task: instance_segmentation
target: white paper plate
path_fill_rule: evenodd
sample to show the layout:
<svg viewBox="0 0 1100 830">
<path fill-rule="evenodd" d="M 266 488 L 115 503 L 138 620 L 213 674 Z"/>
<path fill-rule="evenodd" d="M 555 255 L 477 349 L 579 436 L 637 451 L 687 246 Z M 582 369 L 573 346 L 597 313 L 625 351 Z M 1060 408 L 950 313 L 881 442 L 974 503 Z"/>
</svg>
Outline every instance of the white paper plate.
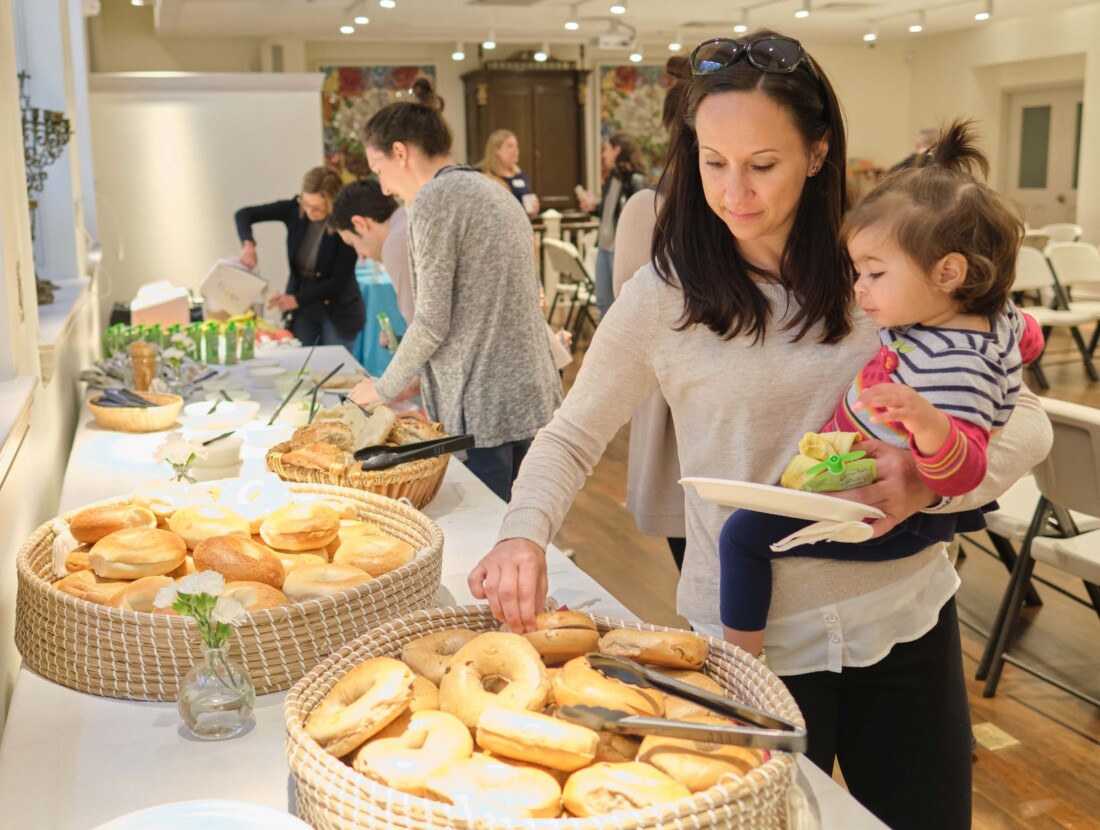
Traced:
<svg viewBox="0 0 1100 830">
<path fill-rule="evenodd" d="M 681 479 L 680 484 L 694 486 L 700 497 L 708 501 L 736 508 L 744 508 L 777 515 L 814 521 L 860 521 L 866 518 L 883 518 L 884 514 L 874 507 L 822 494 L 792 490 L 778 486 L 710 478 L 693 477 Z"/>
<path fill-rule="evenodd" d="M 165 804 L 124 815 L 99 826 L 96 830 L 193 830 L 198 827 L 207 830 L 309 830 L 309 826 L 296 817 L 270 807 L 244 802 L 225 800 L 196 800 Z"/>
</svg>

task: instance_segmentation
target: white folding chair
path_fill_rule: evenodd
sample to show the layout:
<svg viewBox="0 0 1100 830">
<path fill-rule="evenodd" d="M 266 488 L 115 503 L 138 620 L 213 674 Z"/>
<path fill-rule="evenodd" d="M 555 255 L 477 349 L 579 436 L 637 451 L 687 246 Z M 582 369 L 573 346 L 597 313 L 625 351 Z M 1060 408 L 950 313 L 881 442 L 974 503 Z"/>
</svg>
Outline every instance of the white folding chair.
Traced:
<svg viewBox="0 0 1100 830">
<path fill-rule="evenodd" d="M 1050 455 L 1033 470 L 1040 498 L 1025 536 L 977 673 L 977 679 L 987 681 L 982 695 L 989 698 L 995 694 L 1005 661 L 1079 698 L 1100 707 L 1100 701 L 1019 660 L 1008 653 L 1012 633 L 1037 561 L 1082 579 L 1090 603 L 1068 594 L 1071 598 L 1100 612 L 1100 529 L 1082 533 L 1074 524 L 1070 511 L 1100 519 L 1100 410 L 1078 404 L 1044 398 L 1042 404 L 1053 426 L 1054 438 Z M 1050 538 L 1039 535 L 1052 513 L 1059 514 L 1059 523 L 1068 534 L 1068 538 Z"/>
<path fill-rule="evenodd" d="M 1092 352 L 1086 344 L 1079 326 L 1100 320 L 1100 303 L 1097 308 L 1072 310 L 1048 308 L 1042 305 L 1028 306 L 1022 309 L 1034 318 L 1043 330 L 1044 337 L 1049 336 L 1050 329 L 1058 327 L 1068 329 L 1080 353 L 1086 372 L 1092 381 L 1098 380 L 1097 371 L 1092 361 Z M 1056 279 L 1044 254 L 1034 248 L 1022 246 L 1018 253 L 1016 270 L 1012 291 L 1018 293 L 1053 291 L 1056 298 L 1062 300 Z M 1049 385 L 1039 358 L 1029 365 L 1041 389 L 1049 389 Z"/>
<path fill-rule="evenodd" d="M 1075 242 L 1079 240 L 1083 234 L 1083 228 L 1079 225 L 1071 223 L 1052 223 L 1033 230 L 1035 233 L 1047 235 L 1052 241 L 1065 242 Z"/>
<path fill-rule="evenodd" d="M 576 348 L 585 319 L 589 321 L 595 331 L 598 321 L 592 310 L 595 306 L 596 289 L 590 273 L 586 268 L 576 247 L 570 243 L 545 237 L 542 242 L 544 255 L 548 258 L 550 265 L 559 273 L 559 282 L 548 310 L 547 321 L 551 321 L 558 302 L 563 297 L 569 298 L 570 305 L 563 328 L 573 332 L 572 348 Z"/>
</svg>

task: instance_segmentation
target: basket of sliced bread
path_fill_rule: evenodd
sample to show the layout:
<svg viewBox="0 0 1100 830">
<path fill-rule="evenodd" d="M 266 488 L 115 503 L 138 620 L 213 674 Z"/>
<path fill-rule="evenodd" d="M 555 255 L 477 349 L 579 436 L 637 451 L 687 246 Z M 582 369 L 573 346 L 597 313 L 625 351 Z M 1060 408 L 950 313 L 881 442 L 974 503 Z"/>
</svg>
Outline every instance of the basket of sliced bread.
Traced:
<svg viewBox="0 0 1100 830">
<path fill-rule="evenodd" d="M 747 828 L 770 830 L 789 827 L 788 806 L 798 801 L 793 752 L 804 750 L 805 725 L 794 699 L 776 676 L 748 653 L 710 637 L 562 609 L 539 614 L 536 631 L 521 635 L 502 630 L 486 606 L 430 609 L 405 615 L 371 630 L 326 660 L 291 688 L 285 702 L 288 760 L 296 785 L 298 814 L 314 828 L 348 830 L 360 827 L 417 828 L 554 828 L 638 830 L 642 828 Z M 659 686 L 607 672 L 608 664 L 634 669 Z"/>
<path fill-rule="evenodd" d="M 265 456 L 268 468 L 287 481 L 327 484 L 367 491 L 395 499 L 405 498 L 416 508 L 423 508 L 435 497 L 441 485 L 450 456 L 446 454 L 404 462 L 385 469 L 364 470 L 356 460 L 355 453 L 373 447 L 403 447 L 447 437 L 442 425 L 423 421 L 416 417 L 396 415 L 389 407 L 379 406 L 368 412 L 352 402 L 346 401 L 338 406 L 320 411 L 311 424 L 297 429 L 290 441 L 273 446 Z"/>
<path fill-rule="evenodd" d="M 176 700 L 179 681 L 201 656 L 201 638 L 194 619 L 154 605 L 157 591 L 196 572 L 215 571 L 225 577 L 225 594 L 240 603 L 246 612 L 229 644 L 231 655 L 248 670 L 258 694 L 284 690 L 332 652 L 363 633 L 365 629 L 412 610 L 434 607 L 438 603 L 443 537 L 438 525 L 412 507 L 374 494 L 327 485 L 287 483 L 268 473 L 262 477 L 192 485 L 161 482 L 144 486 L 131 495 L 74 510 L 38 528 L 17 554 L 16 644 L 26 664 L 42 676 L 76 690 L 109 697 L 144 700 Z"/>
</svg>

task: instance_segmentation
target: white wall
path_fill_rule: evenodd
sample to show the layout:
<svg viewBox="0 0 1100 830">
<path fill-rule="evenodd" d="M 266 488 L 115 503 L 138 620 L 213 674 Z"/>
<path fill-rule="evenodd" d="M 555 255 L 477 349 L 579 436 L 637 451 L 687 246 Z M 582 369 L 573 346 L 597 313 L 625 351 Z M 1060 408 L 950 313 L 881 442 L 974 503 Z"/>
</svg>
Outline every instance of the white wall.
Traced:
<svg viewBox="0 0 1100 830">
<path fill-rule="evenodd" d="M 296 196 L 305 170 L 323 163 L 319 74 L 253 74 L 245 75 L 124 76 L 92 75 L 90 101 L 93 147 L 107 279 L 104 302 L 131 299 L 141 284 L 159 278 L 197 289 L 215 261 L 241 251 L 232 216 L 239 207 Z M 269 224 L 259 227 L 257 241 L 262 273 L 277 287 L 285 285 L 288 268 L 283 227 Z M 121 242 L 123 257 L 116 255 Z"/>
</svg>

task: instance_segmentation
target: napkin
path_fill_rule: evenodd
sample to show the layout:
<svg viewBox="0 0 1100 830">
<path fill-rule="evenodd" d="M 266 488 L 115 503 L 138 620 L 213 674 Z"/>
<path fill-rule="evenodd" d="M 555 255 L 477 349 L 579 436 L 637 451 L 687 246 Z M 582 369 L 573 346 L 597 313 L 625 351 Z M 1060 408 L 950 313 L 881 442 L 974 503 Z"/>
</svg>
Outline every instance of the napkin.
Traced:
<svg viewBox="0 0 1100 830">
<path fill-rule="evenodd" d="M 873 531 L 871 526 L 861 521 L 819 521 L 791 534 L 770 546 L 773 551 L 782 552 L 804 545 L 825 541 L 852 543 L 865 541 L 871 538 Z"/>
</svg>

